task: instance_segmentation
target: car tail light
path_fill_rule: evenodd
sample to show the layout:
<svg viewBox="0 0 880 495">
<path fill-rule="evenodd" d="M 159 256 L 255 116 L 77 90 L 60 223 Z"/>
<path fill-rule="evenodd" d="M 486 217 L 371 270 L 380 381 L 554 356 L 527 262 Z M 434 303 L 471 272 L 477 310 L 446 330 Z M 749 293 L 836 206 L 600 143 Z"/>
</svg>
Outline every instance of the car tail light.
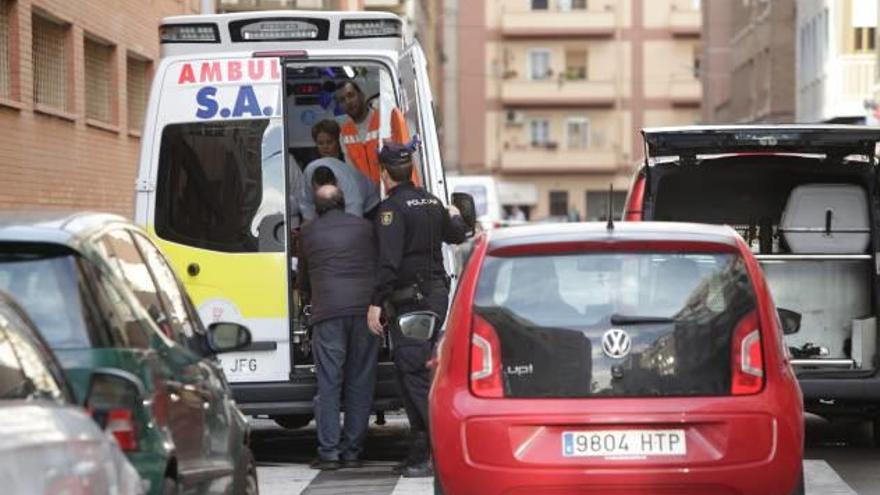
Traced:
<svg viewBox="0 0 880 495">
<path fill-rule="evenodd" d="M 504 395 L 501 377 L 501 368 L 500 343 L 495 329 L 487 322 L 479 316 L 474 316 L 471 341 L 470 364 L 470 384 L 472 393 L 476 396 L 490 398 L 500 398 Z"/>
<path fill-rule="evenodd" d="M 763 387 L 765 374 L 764 370 L 763 351 L 761 343 L 761 336 L 756 313 L 752 313 L 748 316 L 737 326 L 732 343 L 732 357 L 731 362 L 732 370 L 731 393 L 735 395 L 746 395 L 759 393 Z"/>
<path fill-rule="evenodd" d="M 113 435 L 122 451 L 133 451 L 138 449 L 137 435 L 132 411 L 127 409 L 112 409 L 107 414 L 107 421 L 105 430 Z"/>
</svg>

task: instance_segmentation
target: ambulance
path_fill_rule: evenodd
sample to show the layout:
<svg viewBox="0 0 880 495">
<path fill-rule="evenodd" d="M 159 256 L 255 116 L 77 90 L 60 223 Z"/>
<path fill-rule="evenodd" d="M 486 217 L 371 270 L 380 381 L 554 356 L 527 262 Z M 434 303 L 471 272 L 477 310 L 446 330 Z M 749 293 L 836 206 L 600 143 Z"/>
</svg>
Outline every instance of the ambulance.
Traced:
<svg viewBox="0 0 880 495">
<path fill-rule="evenodd" d="M 301 221 L 292 192 L 302 185 L 302 169 L 318 155 L 311 129 L 322 120 L 334 120 L 341 126 L 349 118 L 337 97 L 337 89 L 353 81 L 362 92 L 367 105 L 380 116 L 379 137 L 391 137 L 391 113 L 404 117 L 410 134 L 420 136 L 421 146 L 416 165 L 419 183 L 446 202 L 448 197 L 441 161 L 425 58 L 417 42 L 405 42 L 401 19 L 391 14 L 374 12 L 277 11 L 164 18 L 160 28 L 162 58 L 157 68 L 148 104 L 136 188 L 136 221 L 148 230 L 175 266 L 206 324 L 216 321 L 237 321 L 250 328 L 254 340 L 245 351 L 218 356 L 240 407 L 246 414 L 269 417 L 289 429 L 306 425 L 311 419 L 316 382 L 307 307 L 296 292 L 297 264 L 294 239 Z M 400 407 L 388 345 L 381 351 L 374 409 L 379 412 Z M 455 273 L 455 256 L 447 252 L 447 271 Z"/>
</svg>

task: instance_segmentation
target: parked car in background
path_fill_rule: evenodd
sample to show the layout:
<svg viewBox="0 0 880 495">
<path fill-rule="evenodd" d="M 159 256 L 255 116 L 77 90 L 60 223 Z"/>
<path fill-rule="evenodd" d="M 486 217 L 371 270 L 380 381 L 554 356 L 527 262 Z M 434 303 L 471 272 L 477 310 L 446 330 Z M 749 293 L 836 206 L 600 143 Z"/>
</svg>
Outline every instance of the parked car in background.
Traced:
<svg viewBox="0 0 880 495">
<path fill-rule="evenodd" d="M 245 416 L 236 408 L 222 370 L 218 367 L 217 352 L 245 348 L 251 340 L 247 329 L 237 324 L 217 323 L 205 330 L 188 297 L 163 255 L 142 231 L 119 216 L 99 214 L 18 213 L 0 218 L 0 289 L 10 292 L 28 313 L 55 354 L 70 381 L 77 401 L 88 406 L 119 444 L 147 484 L 151 494 L 206 493 L 257 494 L 256 466 L 248 445 L 249 429 Z"/>
<path fill-rule="evenodd" d="M 741 233 L 762 267 L 776 303 L 803 316 L 799 332 L 785 338 L 804 394 L 806 410 L 826 417 L 861 416 L 874 422 L 874 442 L 880 447 L 880 343 L 877 320 L 880 309 L 880 273 L 878 267 L 880 201 L 877 144 L 880 139 L 880 127 L 812 125 L 771 125 L 763 126 L 703 126 L 644 129 L 648 163 L 637 172 L 628 199 L 626 219 L 637 221 L 682 221 L 732 225 Z"/>
<path fill-rule="evenodd" d="M 5 294 L 0 291 L 0 482 L 5 495 L 54 495 L 87 493 L 93 495 L 137 495 L 144 492 L 140 477 L 116 444 L 75 401 L 60 367 L 24 312 Z"/>
<path fill-rule="evenodd" d="M 804 493 L 802 465 L 804 425 L 801 393 L 782 344 L 783 328 L 759 266 L 743 240 L 731 228 L 692 224 L 628 223 L 608 228 L 604 222 L 532 226 L 492 231 L 478 240 L 451 307 L 430 397 L 431 433 L 438 491 L 447 494 L 636 493 L 787 495 Z M 431 326 L 410 324 L 409 318 L 400 325 L 406 334 Z M 797 325 L 785 315 L 786 328 L 792 332 Z"/>
<path fill-rule="evenodd" d="M 472 196 L 475 204 L 478 221 L 483 230 L 490 230 L 504 225 L 503 212 L 499 198 L 495 177 L 482 175 L 446 175 L 447 190 L 450 195 L 457 193 L 465 193 Z"/>
</svg>

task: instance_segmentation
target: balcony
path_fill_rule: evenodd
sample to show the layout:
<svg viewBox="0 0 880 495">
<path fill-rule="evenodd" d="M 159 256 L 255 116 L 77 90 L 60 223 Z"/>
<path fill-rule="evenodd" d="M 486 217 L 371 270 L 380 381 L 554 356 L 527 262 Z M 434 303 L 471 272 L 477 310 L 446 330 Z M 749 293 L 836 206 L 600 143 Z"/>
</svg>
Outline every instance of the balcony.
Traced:
<svg viewBox="0 0 880 495">
<path fill-rule="evenodd" d="M 615 152 L 606 150 L 573 150 L 526 147 L 522 149 L 510 149 L 502 151 L 500 163 L 500 172 L 507 173 L 568 173 L 572 172 L 587 173 L 613 173 L 617 171 L 620 165 Z"/>
<path fill-rule="evenodd" d="M 673 6 L 669 14 L 669 26 L 674 36 L 681 37 L 699 37 L 701 33 L 702 15 L 700 9 L 680 9 Z"/>
<path fill-rule="evenodd" d="M 504 105 L 523 108 L 609 108 L 614 106 L 616 94 L 614 81 L 572 80 L 543 80 L 509 79 L 502 82 L 501 89 L 501 100 Z"/>
<path fill-rule="evenodd" d="M 507 38 L 539 38 L 543 39 L 559 37 L 570 38 L 608 38 L 614 35 L 616 25 L 615 12 L 609 9 L 561 10 L 557 7 L 545 10 L 517 9 L 503 12 L 501 18 L 501 34 Z"/>
<path fill-rule="evenodd" d="M 702 86 L 700 81 L 694 78 L 686 78 L 682 79 L 672 79 L 669 83 L 669 97 L 672 101 L 674 106 L 688 107 L 700 105 L 702 96 Z"/>
</svg>

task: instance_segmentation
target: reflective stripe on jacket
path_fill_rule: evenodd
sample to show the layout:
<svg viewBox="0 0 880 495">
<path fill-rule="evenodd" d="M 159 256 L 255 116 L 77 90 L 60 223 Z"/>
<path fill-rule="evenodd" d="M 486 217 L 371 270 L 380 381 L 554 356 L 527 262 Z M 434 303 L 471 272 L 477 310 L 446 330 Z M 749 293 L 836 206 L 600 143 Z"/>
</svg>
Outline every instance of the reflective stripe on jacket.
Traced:
<svg viewBox="0 0 880 495">
<path fill-rule="evenodd" d="M 380 127 L 380 112 L 373 108 L 367 117 L 369 121 L 368 130 L 365 136 L 360 135 L 357 124 L 350 118 L 342 125 L 340 141 L 345 148 L 346 156 L 352 165 L 378 185 L 380 178 L 380 165 L 378 159 L 378 148 L 380 141 L 379 131 Z M 397 143 L 407 143 L 410 139 L 410 135 L 402 113 L 395 107 L 391 113 L 391 140 Z"/>
</svg>

